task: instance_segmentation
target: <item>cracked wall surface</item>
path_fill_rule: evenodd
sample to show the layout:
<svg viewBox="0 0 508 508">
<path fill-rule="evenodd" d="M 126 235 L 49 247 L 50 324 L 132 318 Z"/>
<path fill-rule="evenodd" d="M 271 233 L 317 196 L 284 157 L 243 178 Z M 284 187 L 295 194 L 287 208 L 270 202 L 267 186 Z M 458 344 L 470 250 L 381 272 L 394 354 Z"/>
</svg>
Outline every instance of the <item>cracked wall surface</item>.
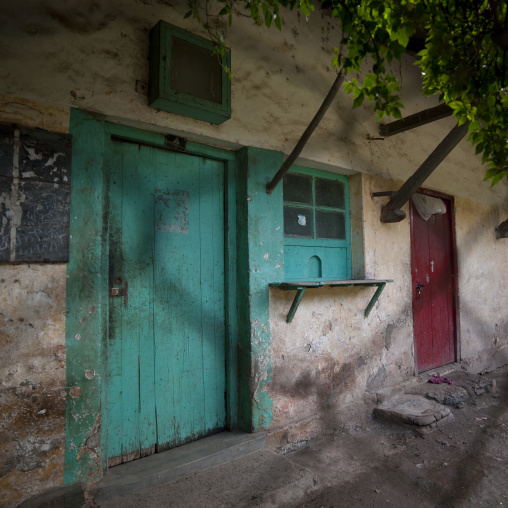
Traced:
<svg viewBox="0 0 508 508">
<path fill-rule="evenodd" d="M 364 318 L 363 312 L 375 288 L 326 288 L 307 290 L 291 323 L 286 323 L 286 317 L 294 297 L 294 292 L 271 289 L 270 294 L 270 320 L 273 381 L 268 390 L 273 402 L 273 427 L 280 430 L 273 439 L 282 446 L 289 448 L 295 443 L 306 440 L 323 432 L 333 432 L 363 424 L 370 416 L 377 399 L 376 393 L 387 388 L 401 386 L 415 377 L 412 295 L 410 230 L 408 204 L 404 208 L 408 217 L 398 224 L 382 224 L 379 219 L 380 210 L 387 198 L 372 198 L 371 193 L 391 190 L 399 187 L 401 183 L 363 174 L 363 225 L 365 268 L 366 278 L 391 279 L 368 318 Z M 495 239 L 495 227 L 506 214 L 501 207 L 458 198 L 455 202 L 460 324 L 459 333 L 459 364 L 472 373 L 491 371 L 507 363 L 508 318 L 503 310 L 508 299 L 506 242 Z"/>
<path fill-rule="evenodd" d="M 0 369 L 2 381 L 0 389 L 0 485 L 3 506 L 16 506 L 18 502 L 39 492 L 61 485 L 63 480 L 65 420 L 65 370 L 66 356 L 64 335 L 65 315 L 65 265 L 0 265 L 0 344 L 2 352 L 0 356 Z"/>
<path fill-rule="evenodd" d="M 61 485 L 63 481 L 66 388 L 65 379 L 66 356 L 65 339 L 65 302 L 66 264 L 0 264 L 0 376 L 2 380 L 0 387 L 0 486 L 4 506 L 15 506 L 24 499 Z M 68 133 L 69 113 L 66 109 L 19 97 L 0 94 L 0 121 L 58 132 Z"/>
<path fill-rule="evenodd" d="M 239 240 L 247 259 L 238 259 L 245 276 L 252 277 L 238 291 L 248 305 L 238 321 L 244 336 L 239 337 L 240 365 L 244 403 L 255 413 L 244 425 L 248 428 L 283 428 L 281 440 L 289 444 L 325 430 L 335 430 L 367 416 L 372 394 L 387 386 L 395 386 L 414 375 L 409 222 L 381 224 L 378 217 L 385 200 L 371 198 L 371 192 L 396 190 L 419 166 L 455 124 L 451 117 L 391 138 L 380 138 L 374 115 L 367 104 L 352 110 L 352 98 L 342 90 L 301 154 L 298 164 L 362 177 L 351 196 L 362 201 L 363 208 L 354 212 L 353 269 L 358 277 L 395 279 L 386 289 L 367 320 L 362 313 L 374 289 L 340 288 L 307 291 L 291 326 L 284 321 L 293 295 L 266 286 L 282 277 L 281 247 L 261 245 L 268 231 L 275 236 L 280 224 L 266 223 L 263 211 L 274 203 L 277 193 L 268 199 L 263 192 L 264 181 L 278 169 L 283 154 L 289 154 L 321 104 L 336 75 L 330 64 L 338 34 L 336 26 L 319 12 L 307 19 L 294 13 L 286 14 L 282 32 L 265 30 L 244 19 L 235 19 L 232 27 L 222 27 L 232 51 L 232 118 L 219 127 L 147 107 L 148 31 L 161 19 L 206 37 L 206 31 L 190 19 L 184 19 L 187 2 L 69 2 L 57 0 L 34 3 L 24 0 L 1 5 L 0 54 L 4 71 L 0 76 L 0 121 L 67 133 L 70 107 L 88 110 L 115 122 L 234 150 L 249 146 L 279 154 L 245 179 L 245 200 L 238 212 L 251 222 L 250 239 Z M 65 415 L 65 265 L 0 265 L 1 404 L 0 487 L 12 504 L 62 483 Z M 495 241 L 494 228 L 508 216 L 508 187 L 504 181 L 494 189 L 482 181 L 485 169 L 471 147 L 463 140 L 425 183 L 425 187 L 455 196 L 462 361 L 473 371 L 488 370 L 506 362 L 508 326 L 503 304 L 508 300 L 506 240 Z M 79 383 L 69 388 L 68 407 L 71 418 L 85 419 L 72 451 L 83 461 L 95 465 L 98 439 L 97 405 L 75 415 L 73 409 L 98 387 L 93 360 L 79 369 Z M 393 70 L 402 80 L 402 98 L 406 105 L 405 116 L 436 105 L 436 98 L 422 98 L 419 73 L 408 56 Z M 72 341 L 99 341 L 87 331 L 87 321 Z M 98 304 L 90 297 L 90 306 L 72 316 L 80 323 Z M 88 281 L 95 280 L 92 272 L 79 275 Z"/>
</svg>

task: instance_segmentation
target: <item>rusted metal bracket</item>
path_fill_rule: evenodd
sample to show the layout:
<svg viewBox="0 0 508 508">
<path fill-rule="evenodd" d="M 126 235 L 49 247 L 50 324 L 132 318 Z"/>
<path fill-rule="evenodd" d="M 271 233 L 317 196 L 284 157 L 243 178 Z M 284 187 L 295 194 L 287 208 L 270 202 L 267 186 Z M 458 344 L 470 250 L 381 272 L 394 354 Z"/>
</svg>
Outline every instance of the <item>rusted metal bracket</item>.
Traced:
<svg viewBox="0 0 508 508">
<path fill-rule="evenodd" d="M 384 137 L 389 137 L 393 135 L 407 131 L 452 115 L 454 111 L 444 103 L 435 107 L 427 109 L 399 120 L 385 124 L 380 125 L 379 130 L 379 134 Z"/>
<path fill-rule="evenodd" d="M 271 181 L 266 187 L 266 192 L 270 195 L 283 177 L 289 170 L 302 151 L 308 140 L 322 119 L 338 92 L 345 78 L 344 74 L 340 71 L 336 79 L 321 106 L 295 147 L 289 156 Z"/>
<path fill-rule="evenodd" d="M 425 181 L 467 133 L 469 122 L 467 122 L 460 126 L 456 125 L 411 177 L 405 182 L 396 194 L 392 196 L 388 203 L 382 208 L 380 220 L 385 223 L 392 223 L 399 222 L 407 216 L 401 208 L 421 186 Z"/>
<path fill-rule="evenodd" d="M 508 219 L 507 219 L 498 226 L 495 231 L 496 231 L 496 239 L 507 238 L 508 238 Z"/>
<path fill-rule="evenodd" d="M 364 318 L 368 317 L 372 309 L 379 298 L 387 283 L 393 282 L 393 280 L 351 280 L 329 281 L 316 281 L 294 282 L 270 283 L 270 287 L 275 287 L 284 290 L 296 290 L 296 294 L 289 311 L 286 320 L 287 323 L 291 323 L 305 292 L 308 289 L 318 289 L 324 287 L 350 287 L 354 286 L 371 287 L 377 287 L 376 291 L 369 302 L 364 312 Z"/>
</svg>

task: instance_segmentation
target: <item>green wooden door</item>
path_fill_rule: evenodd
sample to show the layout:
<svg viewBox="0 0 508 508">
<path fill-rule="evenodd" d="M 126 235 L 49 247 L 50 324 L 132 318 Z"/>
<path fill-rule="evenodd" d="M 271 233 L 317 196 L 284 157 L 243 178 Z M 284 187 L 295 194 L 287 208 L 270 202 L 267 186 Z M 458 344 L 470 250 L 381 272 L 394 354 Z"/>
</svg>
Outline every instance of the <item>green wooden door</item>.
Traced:
<svg viewBox="0 0 508 508">
<path fill-rule="evenodd" d="M 222 162 L 119 141 L 113 141 L 110 160 L 109 245 L 109 320 L 107 396 L 108 462 L 110 466 L 172 447 L 224 429 L 226 425 L 225 393 L 224 216 L 224 168 Z"/>
</svg>

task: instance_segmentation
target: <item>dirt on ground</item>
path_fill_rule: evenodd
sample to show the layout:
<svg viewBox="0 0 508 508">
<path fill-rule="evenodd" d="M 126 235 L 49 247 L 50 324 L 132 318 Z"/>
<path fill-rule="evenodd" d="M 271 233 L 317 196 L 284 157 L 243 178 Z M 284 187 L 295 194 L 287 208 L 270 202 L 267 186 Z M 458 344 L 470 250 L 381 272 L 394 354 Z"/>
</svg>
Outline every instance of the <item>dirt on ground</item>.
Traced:
<svg viewBox="0 0 508 508">
<path fill-rule="evenodd" d="M 267 449 L 181 480 L 101 504 L 101 508 L 160 507 L 232 508 L 245 507 L 325 508 L 358 507 L 483 507 L 508 506 L 508 366 L 486 375 L 476 377 L 476 384 L 456 382 L 467 387 L 469 395 L 466 400 L 455 400 L 448 406 L 453 414 L 452 421 L 428 433 L 415 432 L 414 427 L 384 422 L 374 418 L 364 426 L 310 441 L 298 451 L 282 454 Z M 490 387 L 478 396 L 473 387 Z M 439 389 L 431 387 L 430 391 L 439 398 Z M 495 390 L 489 381 L 495 380 Z"/>
<path fill-rule="evenodd" d="M 387 424 L 374 420 L 368 428 L 358 428 L 351 433 L 335 436 L 333 440 L 323 439 L 309 443 L 307 447 L 292 455 L 291 460 L 315 472 L 319 478 L 322 488 L 310 495 L 297 505 L 302 508 L 377 507 L 483 507 L 508 506 L 508 368 L 504 367 L 487 375 L 477 377 L 480 385 L 489 380 L 495 380 L 496 389 L 477 396 L 469 389 L 471 398 L 450 408 L 454 416 L 453 422 L 422 436 L 411 428 Z"/>
</svg>

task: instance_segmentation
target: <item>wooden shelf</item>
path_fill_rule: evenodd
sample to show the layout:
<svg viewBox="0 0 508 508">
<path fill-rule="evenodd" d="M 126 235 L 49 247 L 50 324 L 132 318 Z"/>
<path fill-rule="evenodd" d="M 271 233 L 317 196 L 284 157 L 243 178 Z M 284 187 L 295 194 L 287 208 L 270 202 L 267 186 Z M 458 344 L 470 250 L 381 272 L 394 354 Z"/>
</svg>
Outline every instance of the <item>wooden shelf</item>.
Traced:
<svg viewBox="0 0 508 508">
<path fill-rule="evenodd" d="M 317 289 L 323 287 L 350 287 L 354 286 L 367 287 L 377 287 L 376 291 L 372 297 L 364 312 L 364 316 L 368 317 L 373 307 L 379 298 L 387 283 L 393 282 L 393 280 L 381 280 L 368 279 L 364 280 L 340 280 L 318 281 L 298 281 L 290 282 L 270 283 L 269 286 L 284 290 L 295 290 L 296 294 L 286 319 L 287 323 L 291 322 L 301 301 L 306 289 Z"/>
</svg>

